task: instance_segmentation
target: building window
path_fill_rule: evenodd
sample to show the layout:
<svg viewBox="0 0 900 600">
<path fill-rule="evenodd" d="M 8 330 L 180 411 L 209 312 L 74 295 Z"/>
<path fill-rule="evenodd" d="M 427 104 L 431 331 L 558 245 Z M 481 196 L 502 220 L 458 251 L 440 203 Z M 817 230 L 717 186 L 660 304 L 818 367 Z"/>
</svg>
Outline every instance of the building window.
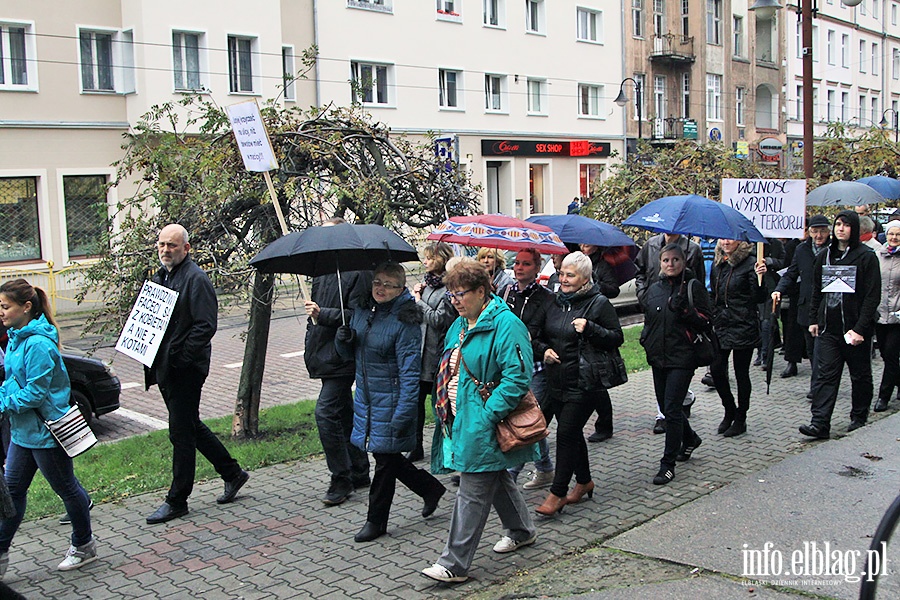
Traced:
<svg viewBox="0 0 900 600">
<path fill-rule="evenodd" d="M 653 14 L 654 32 L 657 37 L 660 37 L 665 35 L 667 31 L 666 25 L 665 0 L 652 0 L 653 6 Z"/>
<path fill-rule="evenodd" d="M 686 37 L 690 36 L 689 9 L 689 0 L 681 0 L 681 20 L 682 36 Z"/>
<path fill-rule="evenodd" d="M 871 45 L 871 72 L 873 75 L 877 75 L 879 70 L 879 64 L 878 57 L 879 59 L 878 48 L 878 44 L 873 42 Z"/>
<path fill-rule="evenodd" d="M 863 0 L 858 6 L 858 11 L 860 15 L 866 15 L 867 13 L 865 0 Z"/>
<path fill-rule="evenodd" d="M 392 13 L 392 0 L 347 0 L 347 6 L 351 8 L 357 8 Z"/>
<path fill-rule="evenodd" d="M 721 45 L 722 41 L 722 26 L 721 22 L 722 16 L 722 0 L 706 0 L 707 14 L 707 44 Z"/>
<path fill-rule="evenodd" d="M 229 84 L 230 93 L 251 93 L 255 92 L 254 79 L 254 70 L 256 59 L 256 38 L 233 36 L 228 36 Z"/>
<path fill-rule="evenodd" d="M 632 78 L 640 85 L 635 86 L 634 103 L 633 102 L 634 113 L 634 119 L 637 120 L 639 112 L 645 119 L 647 115 L 645 97 L 648 92 L 646 82 L 646 75 L 635 73 Z M 637 92 L 638 86 L 642 92 L 639 95 Z M 640 110 L 637 109 L 640 105 Z"/>
<path fill-rule="evenodd" d="M 866 64 L 867 60 L 866 51 L 866 45 L 865 40 L 860 40 L 859 45 L 859 73 L 866 73 Z"/>
<path fill-rule="evenodd" d="M 485 74 L 484 80 L 485 102 L 485 110 L 488 112 L 506 112 L 507 109 L 505 100 L 506 86 L 506 76 L 491 74 Z"/>
<path fill-rule="evenodd" d="M 891 25 L 898 25 L 898 7 L 897 3 L 891 3 Z"/>
<path fill-rule="evenodd" d="M 733 52 L 735 57 L 744 57 L 744 36 L 743 17 L 739 16 L 733 16 L 733 38 L 734 45 Z"/>
<path fill-rule="evenodd" d="M 283 82 L 284 99 L 287 101 L 296 101 L 296 87 L 295 82 L 296 76 L 295 65 L 294 46 L 282 46 L 282 60 Z"/>
<path fill-rule="evenodd" d="M 826 40 L 827 60 L 829 65 L 836 65 L 836 50 L 835 46 L 836 42 L 836 32 L 833 30 L 828 30 Z"/>
<path fill-rule="evenodd" d="M 691 90 L 691 82 L 689 73 L 682 73 L 682 113 L 681 115 L 683 119 L 690 119 Z"/>
<path fill-rule="evenodd" d="M 532 33 L 545 33 L 545 21 L 544 8 L 545 4 L 544 0 L 526 0 L 526 31 Z"/>
<path fill-rule="evenodd" d="M 24 261 L 41 259 L 40 233 L 38 216 L 37 187 L 37 177 L 13 177 L 11 178 L 0 178 L 0 262 Z"/>
<path fill-rule="evenodd" d="M 581 164 L 579 167 L 579 189 L 581 198 L 588 198 L 591 194 L 591 189 L 595 182 L 599 184 L 602 180 L 602 176 L 604 171 L 605 165 L 601 164 Z"/>
<path fill-rule="evenodd" d="M 68 257 L 81 257 L 100 254 L 101 249 L 100 245 L 107 229 L 108 210 L 107 203 L 106 176 L 101 175 L 97 176 L 93 175 L 83 176 L 63 176 L 63 189 L 66 220 Z"/>
<path fill-rule="evenodd" d="M 722 76 L 717 74 L 707 74 L 707 120 L 718 121 L 722 121 L 722 100 L 721 96 L 722 88 Z"/>
<path fill-rule="evenodd" d="M 841 43 L 841 66 L 844 68 L 849 68 L 849 63 L 850 61 L 849 56 L 850 36 L 846 34 L 842 34 Z"/>
<path fill-rule="evenodd" d="M 867 107 L 867 97 L 864 95 L 859 95 L 858 100 L 859 103 L 858 108 L 858 113 L 857 117 L 861 127 L 866 117 Z"/>
<path fill-rule="evenodd" d="M 835 90 L 827 90 L 826 95 L 826 118 L 829 123 L 835 120 Z"/>
<path fill-rule="evenodd" d="M 900 78 L 900 50 L 896 49 L 892 49 L 892 78 L 896 80 Z"/>
<path fill-rule="evenodd" d="M 871 99 L 871 120 L 873 124 L 878 123 L 880 119 L 879 115 L 878 104 L 878 97 L 874 95 Z"/>
<path fill-rule="evenodd" d="M 444 14 L 454 16 L 458 16 L 459 13 L 456 10 L 456 2 L 459 0 L 437 0 L 437 13 Z"/>
<path fill-rule="evenodd" d="M 803 86 L 799 84 L 796 88 L 796 114 L 795 116 L 796 120 L 801 121 L 803 120 Z"/>
<path fill-rule="evenodd" d="M 547 109 L 546 88 L 547 84 L 545 80 L 528 78 L 527 82 L 528 98 L 528 104 L 527 109 L 529 114 L 547 114 Z"/>
<path fill-rule="evenodd" d="M 653 130 L 656 136 L 661 137 L 664 135 L 664 120 L 668 114 L 667 103 L 667 85 L 666 76 L 654 75 L 653 81 L 654 85 L 653 94 L 654 92 L 653 102 L 655 122 L 653 122 Z"/>
<path fill-rule="evenodd" d="M 818 105 L 819 95 L 819 89 L 815 87 L 813 89 L 813 105 L 812 109 L 813 115 L 813 119 L 814 121 L 819 118 L 820 113 L 820 109 Z"/>
<path fill-rule="evenodd" d="M 390 69 L 389 65 L 365 63 L 353 61 L 351 67 L 352 102 L 373 105 L 388 105 L 391 101 L 389 94 L 389 85 Z"/>
<path fill-rule="evenodd" d="M 36 89 L 37 80 L 36 73 L 36 53 L 31 25 L 20 23 L 0 23 L 0 89 Z"/>
<path fill-rule="evenodd" d="M 597 117 L 601 116 L 600 111 L 600 100 L 603 90 L 602 86 L 585 84 L 578 84 L 578 115 L 582 116 Z"/>
<path fill-rule="evenodd" d="M 459 108 L 461 105 L 459 95 L 461 87 L 462 72 L 453 70 L 439 69 L 439 105 L 443 108 Z"/>
<path fill-rule="evenodd" d="M 200 46 L 201 34 L 187 32 L 173 31 L 172 35 L 173 57 L 174 89 L 179 91 L 186 90 L 198 90 L 202 88 L 200 60 Z"/>
<path fill-rule="evenodd" d="M 644 34 L 643 31 L 643 0 L 632 0 L 633 37 L 642 38 Z"/>
<path fill-rule="evenodd" d="M 504 0 L 483 0 L 483 21 L 484 25 L 498 27 L 503 27 L 505 24 L 503 20 L 503 4 Z"/>
<path fill-rule="evenodd" d="M 812 48 L 814 49 L 813 54 L 813 62 L 818 62 L 819 51 L 820 47 L 819 42 L 819 31 L 817 25 L 813 25 L 812 30 Z"/>
<path fill-rule="evenodd" d="M 841 121 L 846 123 L 849 119 L 849 92 L 841 92 L 841 107 L 840 105 L 841 112 Z M 862 123 L 859 124 L 862 125 Z"/>
<path fill-rule="evenodd" d="M 583 8 L 577 8 L 577 40 L 582 41 L 602 43 L 601 35 L 602 27 L 602 12 L 596 11 Z"/>
<path fill-rule="evenodd" d="M 83 91 L 130 93 L 134 92 L 134 72 L 133 33 L 129 31 L 109 31 L 79 30 L 81 81 Z"/>
<path fill-rule="evenodd" d="M 741 87 L 737 87 L 735 91 L 735 108 L 736 126 L 745 126 L 745 88 Z"/>
<path fill-rule="evenodd" d="M 799 21 L 796 23 L 795 34 L 796 58 L 801 59 L 802 57 L 802 50 L 803 46 L 802 39 L 802 23 Z"/>
</svg>

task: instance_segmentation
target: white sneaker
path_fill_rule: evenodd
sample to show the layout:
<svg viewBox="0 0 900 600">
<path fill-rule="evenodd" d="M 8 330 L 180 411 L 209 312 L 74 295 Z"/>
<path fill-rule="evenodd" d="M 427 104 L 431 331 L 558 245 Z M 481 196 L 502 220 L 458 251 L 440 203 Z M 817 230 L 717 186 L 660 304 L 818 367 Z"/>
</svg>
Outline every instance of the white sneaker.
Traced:
<svg viewBox="0 0 900 600">
<path fill-rule="evenodd" d="M 536 540 L 536 534 L 525 540 L 517 541 L 508 536 L 503 536 L 493 548 L 493 551 L 497 553 L 505 553 L 512 552 L 522 547 L 533 544 Z"/>
<path fill-rule="evenodd" d="M 443 582 L 463 582 L 469 578 L 464 575 L 456 575 L 444 566 L 443 566 L 436 563 L 431 566 L 422 570 L 422 574 L 432 579 Z"/>
<path fill-rule="evenodd" d="M 70 546 L 63 561 L 58 566 L 58 570 L 63 571 L 68 571 L 77 569 L 96 560 L 97 556 L 95 540 L 92 539 L 90 542 L 81 546 Z"/>
<path fill-rule="evenodd" d="M 539 489 L 544 488 L 552 484 L 555 472 L 554 471 L 544 472 L 536 471 L 531 479 L 523 485 L 523 489 Z"/>
<path fill-rule="evenodd" d="M 9 556 L 8 552 L 0 553 L 0 581 L 4 578 L 6 572 L 9 564 Z"/>
</svg>

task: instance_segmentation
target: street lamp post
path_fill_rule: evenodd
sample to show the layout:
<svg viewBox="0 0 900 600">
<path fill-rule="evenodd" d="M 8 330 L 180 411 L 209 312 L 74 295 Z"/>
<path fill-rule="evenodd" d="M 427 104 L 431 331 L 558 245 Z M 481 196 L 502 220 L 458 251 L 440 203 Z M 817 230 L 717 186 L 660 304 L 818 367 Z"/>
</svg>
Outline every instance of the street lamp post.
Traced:
<svg viewBox="0 0 900 600">
<path fill-rule="evenodd" d="M 886 108 L 883 112 L 879 125 L 883 128 L 889 124 L 886 118 L 886 116 L 889 112 L 893 113 L 893 127 L 895 135 L 895 144 L 900 143 L 900 122 L 898 122 L 898 118 L 900 115 L 896 109 L 890 108 Z"/>
<path fill-rule="evenodd" d="M 621 82 L 619 92 L 614 101 L 618 106 L 623 107 L 627 104 L 629 98 L 625 95 L 624 86 L 626 82 L 630 81 L 633 83 L 635 91 L 636 110 L 636 114 L 638 121 L 638 139 L 642 139 L 642 88 L 640 83 L 631 77 L 627 77 Z"/>
</svg>

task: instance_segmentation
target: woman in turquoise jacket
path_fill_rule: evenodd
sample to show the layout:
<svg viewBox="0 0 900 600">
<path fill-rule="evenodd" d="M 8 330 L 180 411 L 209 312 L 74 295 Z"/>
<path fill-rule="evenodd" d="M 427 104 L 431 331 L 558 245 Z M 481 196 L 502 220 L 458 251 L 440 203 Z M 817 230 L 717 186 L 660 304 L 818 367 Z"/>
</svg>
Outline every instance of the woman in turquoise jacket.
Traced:
<svg viewBox="0 0 900 600">
<path fill-rule="evenodd" d="M 460 472 L 460 484 L 453 510 L 447 543 L 438 561 L 422 571 L 427 577 L 444 582 L 464 582 L 493 504 L 506 533 L 493 548 L 498 553 L 510 552 L 535 542 L 536 531 L 524 498 L 507 469 L 539 458 L 537 444 L 505 453 L 500 450 L 495 433 L 496 424 L 515 408 L 530 386 L 532 372 L 531 345 L 527 329 L 502 300 L 491 293 L 491 279 L 485 267 L 473 261 L 463 261 L 448 271 L 444 281 L 453 304 L 460 316 L 451 326 L 447 334 L 438 374 L 436 403 L 439 416 L 435 438 L 438 449 L 433 452 L 432 469 L 434 473 Z M 495 384 L 488 398 L 483 399 L 475 381 Z"/>
<path fill-rule="evenodd" d="M 0 521 L 0 579 L 4 575 L 9 561 L 9 548 L 26 510 L 27 490 L 38 468 L 52 488 L 63 501 L 72 524 L 71 546 L 57 569 L 64 571 L 72 570 L 94 561 L 97 557 L 91 526 L 88 495 L 74 475 L 72 460 L 57 443 L 44 424 L 44 420 L 56 420 L 69 410 L 70 383 L 59 349 L 58 331 L 52 317 L 46 292 L 22 279 L 16 279 L 0 285 L 0 320 L 8 329 L 9 341 L 4 361 L 6 379 L 0 387 L 0 411 L 9 415 L 11 436 L 4 476 L 17 513 L 14 517 Z"/>
</svg>

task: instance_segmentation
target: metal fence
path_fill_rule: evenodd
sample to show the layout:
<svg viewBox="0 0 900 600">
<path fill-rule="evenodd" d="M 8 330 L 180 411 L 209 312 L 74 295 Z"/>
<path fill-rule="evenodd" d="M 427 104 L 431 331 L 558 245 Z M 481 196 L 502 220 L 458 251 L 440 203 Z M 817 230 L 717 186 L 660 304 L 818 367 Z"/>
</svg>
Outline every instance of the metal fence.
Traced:
<svg viewBox="0 0 900 600">
<path fill-rule="evenodd" d="M 102 301 L 101 294 L 94 292 L 87 296 L 80 305 L 76 300 L 76 295 L 84 289 L 85 273 L 89 267 L 78 264 L 70 265 L 55 271 L 52 261 L 47 261 L 46 268 L 30 269 L 0 268 L 0 282 L 18 278 L 23 278 L 33 285 L 44 289 L 49 297 L 53 314 L 59 314 L 90 310 Z"/>
</svg>

